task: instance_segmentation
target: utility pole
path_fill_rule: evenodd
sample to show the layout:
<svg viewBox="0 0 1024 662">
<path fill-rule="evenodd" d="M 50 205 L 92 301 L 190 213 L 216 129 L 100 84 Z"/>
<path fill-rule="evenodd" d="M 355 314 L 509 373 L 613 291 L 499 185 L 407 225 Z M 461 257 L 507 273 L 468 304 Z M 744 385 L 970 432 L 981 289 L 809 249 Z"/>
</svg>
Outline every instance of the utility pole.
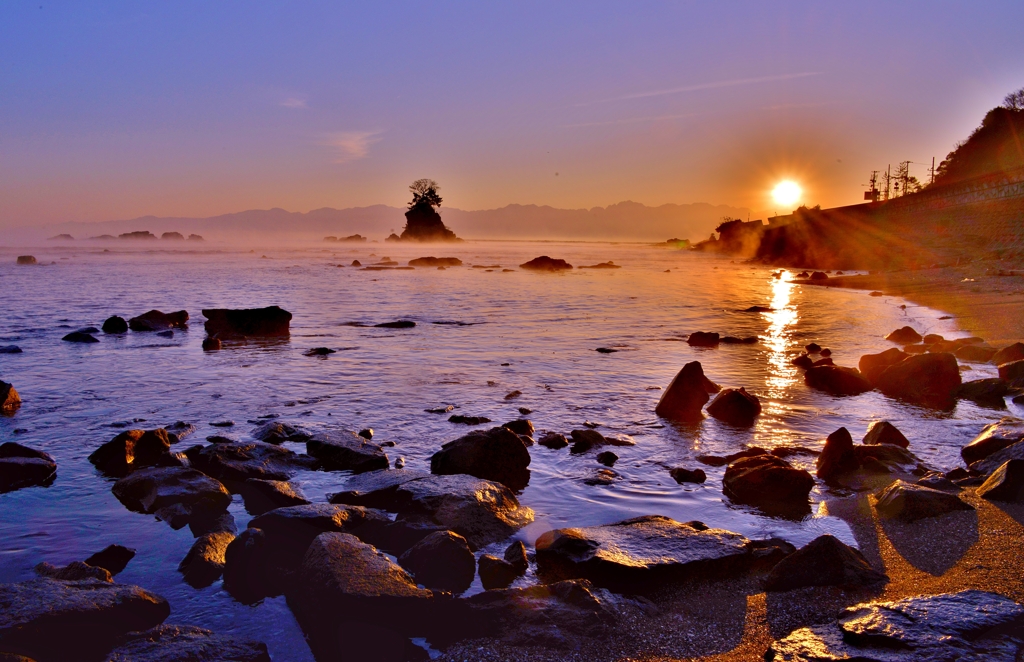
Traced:
<svg viewBox="0 0 1024 662">
<path fill-rule="evenodd" d="M 908 193 L 909 183 L 909 169 L 910 161 L 904 161 L 899 163 L 897 170 L 895 187 L 898 195 L 905 195 Z M 902 194 L 898 192 L 902 190 Z"/>
<path fill-rule="evenodd" d="M 877 202 L 879 199 L 879 191 L 877 187 L 878 175 L 879 171 L 871 171 L 871 175 L 869 181 L 869 190 L 865 192 L 864 199 L 871 202 Z"/>
<path fill-rule="evenodd" d="M 932 162 L 932 163 L 930 171 L 930 180 L 929 185 L 934 184 L 935 172 L 935 158 L 933 155 Z"/>
<path fill-rule="evenodd" d="M 885 186 L 884 200 L 890 200 L 891 181 L 891 177 L 890 173 L 891 167 L 890 163 L 887 167 L 884 178 Z"/>
</svg>

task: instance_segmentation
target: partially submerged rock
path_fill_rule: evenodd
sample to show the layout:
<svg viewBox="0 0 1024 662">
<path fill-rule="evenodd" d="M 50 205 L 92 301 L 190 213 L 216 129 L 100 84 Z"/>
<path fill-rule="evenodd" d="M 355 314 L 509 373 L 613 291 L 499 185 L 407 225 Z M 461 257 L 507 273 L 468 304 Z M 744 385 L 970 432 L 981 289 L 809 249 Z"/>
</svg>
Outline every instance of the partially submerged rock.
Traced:
<svg viewBox="0 0 1024 662">
<path fill-rule="evenodd" d="M 863 439 L 862 444 L 869 445 L 890 444 L 905 448 L 909 448 L 909 440 L 893 425 L 887 421 L 875 421 L 869 427 Z"/>
<path fill-rule="evenodd" d="M 431 473 L 444 475 L 457 474 L 466 474 L 480 478 L 497 481 L 516 489 L 521 489 L 529 479 L 528 467 L 531 460 L 528 449 L 518 435 L 505 427 L 497 427 L 484 431 L 474 431 L 464 436 L 444 444 L 441 449 L 431 456 Z"/>
<path fill-rule="evenodd" d="M 631 446 L 636 444 L 630 440 L 605 436 L 596 430 L 590 429 L 577 429 L 571 431 L 571 437 L 573 441 L 571 452 L 575 454 L 583 453 L 593 448 L 608 446 Z"/>
<path fill-rule="evenodd" d="M 872 390 L 873 386 L 857 369 L 846 367 L 830 365 L 813 365 L 804 373 L 804 380 L 808 387 L 826 392 L 833 395 L 842 395 L 847 396 L 860 394 Z"/>
<path fill-rule="evenodd" d="M 939 408 L 949 408 L 954 404 L 956 391 L 961 384 L 961 376 L 956 358 L 950 353 L 931 353 L 912 356 L 888 368 L 878 377 L 877 386 L 885 395 L 917 404 Z"/>
<path fill-rule="evenodd" d="M 432 533 L 423 538 L 400 556 L 398 560 L 401 566 L 411 573 L 417 583 L 429 588 L 459 594 L 469 588 L 475 576 L 476 562 L 472 551 L 465 538 L 451 531 L 445 530 Z"/>
<path fill-rule="evenodd" d="M 231 495 L 222 483 L 194 469 L 178 467 L 156 467 L 137 470 L 116 482 L 112 488 L 113 494 L 130 510 L 150 514 L 155 514 L 175 528 L 180 528 L 198 513 L 223 512 L 231 502 Z"/>
<path fill-rule="evenodd" d="M 1024 360 L 1024 343 L 1018 342 L 999 350 L 992 356 L 991 361 L 996 366 L 1017 361 Z"/>
<path fill-rule="evenodd" d="M 972 506 L 960 499 L 957 495 L 926 487 L 907 483 L 898 479 L 877 494 L 876 509 L 881 516 L 906 522 L 910 522 L 929 517 L 936 517 L 951 512 L 967 510 L 975 510 Z"/>
<path fill-rule="evenodd" d="M 166 429 L 160 428 L 152 430 L 133 429 L 121 432 L 110 441 L 101 446 L 88 457 L 89 461 L 101 471 L 111 476 L 123 476 L 136 468 L 154 466 L 163 462 L 170 452 L 171 441 Z"/>
<path fill-rule="evenodd" d="M 765 582 L 765 589 L 769 591 L 787 591 L 807 586 L 837 586 L 850 588 L 874 585 L 888 581 L 889 577 L 873 568 L 859 551 L 846 545 L 835 537 L 827 534 L 817 538 L 780 561 L 769 573 Z"/>
<path fill-rule="evenodd" d="M 569 442 L 565 436 L 559 433 L 551 432 L 547 432 L 539 439 L 537 443 L 542 446 L 553 449 L 560 449 L 568 446 Z"/>
<path fill-rule="evenodd" d="M 721 340 L 720 334 L 713 332 L 702 332 L 698 331 L 690 334 L 687 339 L 687 344 L 691 346 L 706 347 L 713 347 L 718 345 Z"/>
<path fill-rule="evenodd" d="M 563 259 L 552 258 L 547 256 L 541 256 L 520 265 L 519 267 L 527 270 L 556 272 L 557 271 L 570 270 L 574 267 Z"/>
<path fill-rule="evenodd" d="M 750 426 L 761 412 L 762 408 L 759 399 L 755 396 L 748 393 L 742 387 L 738 389 L 727 388 L 718 393 L 714 399 L 707 407 L 707 411 L 712 417 L 737 426 Z"/>
<path fill-rule="evenodd" d="M 141 332 L 147 332 L 162 331 L 175 328 L 186 329 L 189 318 L 188 312 L 183 310 L 170 313 L 164 313 L 158 310 L 152 310 L 141 315 L 128 320 L 128 326 L 132 331 Z"/>
<path fill-rule="evenodd" d="M 1018 387 L 1024 385 L 1024 360 L 1021 360 L 999 365 L 998 370 L 999 379 Z"/>
<path fill-rule="evenodd" d="M 186 583 L 197 588 L 209 586 L 220 577 L 223 572 L 225 563 L 225 554 L 229 545 L 235 538 L 234 534 L 227 532 L 215 532 L 198 537 L 178 567 Z"/>
<path fill-rule="evenodd" d="M 309 502 L 290 482 L 255 478 L 249 478 L 237 488 L 242 495 L 244 500 L 246 511 L 255 516 L 261 515 L 277 508 L 308 504 Z"/>
<path fill-rule="evenodd" d="M 307 453 L 318 460 L 321 468 L 332 470 L 350 470 L 357 473 L 389 468 L 390 462 L 381 445 L 349 430 L 334 429 L 317 433 L 306 442 Z"/>
<path fill-rule="evenodd" d="M 270 662 L 269 651 L 264 643 L 215 634 L 209 630 L 195 626 L 161 625 L 143 632 L 135 632 L 125 636 L 122 643 L 109 653 L 106 662 L 217 662 L 229 660 L 233 662 Z"/>
<path fill-rule="evenodd" d="M 202 314 L 207 318 L 204 327 L 209 336 L 218 338 L 287 336 L 290 332 L 291 313 L 277 306 L 251 309 L 203 309 Z"/>
<path fill-rule="evenodd" d="M 520 574 L 514 566 L 504 559 L 488 554 L 483 554 L 478 561 L 479 575 L 483 586 L 486 590 L 507 588 L 516 578 Z"/>
<path fill-rule="evenodd" d="M 100 341 L 92 335 L 88 333 L 76 331 L 63 336 L 62 340 L 67 342 L 88 344 L 89 343 L 97 343 Z"/>
<path fill-rule="evenodd" d="M 266 443 L 275 444 L 280 444 L 286 441 L 304 442 L 308 440 L 311 435 L 301 428 L 284 422 L 271 420 L 264 423 L 255 428 L 250 434 L 253 438 Z"/>
<path fill-rule="evenodd" d="M 986 425 L 974 439 L 961 449 L 961 456 L 968 465 L 980 461 L 997 452 L 1012 445 L 1024 440 L 1024 420 L 1011 417 L 1003 417 L 1000 421 Z"/>
<path fill-rule="evenodd" d="M 977 495 L 989 500 L 1016 503 L 1024 502 L 1024 460 L 1018 459 L 1010 459 L 993 472 L 977 490 Z"/>
<path fill-rule="evenodd" d="M 912 344 L 921 342 L 924 338 L 915 330 L 909 326 L 905 326 L 888 334 L 885 339 L 898 344 Z"/>
<path fill-rule="evenodd" d="M 286 448 L 257 441 L 247 442 L 210 444 L 206 446 L 193 446 L 185 451 L 186 456 L 198 470 L 219 480 L 241 482 L 251 478 L 286 481 L 299 469 L 312 469 L 315 462 L 314 458 L 297 454 Z"/>
<path fill-rule="evenodd" d="M 128 332 L 129 328 L 127 321 L 123 318 L 119 316 L 112 316 L 105 320 L 102 325 L 102 331 L 106 334 L 123 334 Z"/>
<path fill-rule="evenodd" d="M 0 381 L 0 414 L 11 416 L 20 406 L 21 402 L 20 396 L 12 384 Z"/>
<path fill-rule="evenodd" d="M 882 373 L 889 367 L 902 361 L 911 355 L 897 348 L 891 348 L 877 354 L 868 354 L 861 357 L 858 364 L 858 369 L 867 380 L 873 384 L 875 384 Z"/>
<path fill-rule="evenodd" d="M 827 437 L 822 453 L 816 460 L 817 476 L 822 479 L 828 481 L 844 473 L 856 470 L 858 466 L 856 455 L 854 454 L 852 437 L 846 427 L 841 427 Z"/>
<path fill-rule="evenodd" d="M 698 468 L 693 470 L 682 467 L 676 467 L 669 470 L 670 475 L 678 484 L 691 483 L 704 483 L 707 478 L 706 474 L 703 470 Z"/>
<path fill-rule="evenodd" d="M 94 580 L 72 581 L 39 578 L 22 582 L 0 585 L 0 650 L 45 662 L 49 661 L 98 659 L 113 647 L 118 638 L 130 632 L 146 630 L 161 623 L 171 613 L 167 600 L 137 586 L 116 584 Z"/>
<path fill-rule="evenodd" d="M 701 364 L 695 361 L 686 364 L 673 379 L 661 397 L 655 409 L 657 415 L 666 418 L 688 422 L 695 422 L 703 419 L 702 409 L 709 399 L 707 384 L 711 382 L 705 377 Z"/>
<path fill-rule="evenodd" d="M 0 493 L 11 491 L 25 487 L 50 484 L 56 476 L 57 464 L 50 455 L 42 451 L 35 450 L 14 442 L 6 442 L 0 445 Z"/>
<path fill-rule="evenodd" d="M 963 383 L 955 392 L 955 398 L 972 401 L 980 406 L 997 409 L 1006 409 L 1005 396 L 1009 395 L 1010 388 L 1006 381 L 998 378 L 984 378 Z"/>
<path fill-rule="evenodd" d="M 734 501 L 760 506 L 769 510 L 797 510 L 801 511 L 809 510 L 808 496 L 814 485 L 814 479 L 807 471 L 793 467 L 790 463 L 773 455 L 767 454 L 739 459 L 727 467 L 723 480 L 723 493 Z"/>
<path fill-rule="evenodd" d="M 86 558 L 84 562 L 90 565 L 103 568 L 109 571 L 112 575 L 116 575 L 123 570 L 136 554 L 136 550 L 131 548 L 116 544 L 112 544 L 100 551 Z"/>
<path fill-rule="evenodd" d="M 44 561 L 33 568 L 39 576 L 62 580 L 73 581 L 92 579 L 109 583 L 113 581 L 111 573 L 106 569 L 90 565 L 80 561 L 75 561 L 62 568 Z"/>
<path fill-rule="evenodd" d="M 458 258 L 452 257 L 437 257 L 430 256 L 413 259 L 408 262 L 408 266 L 419 267 L 451 267 L 460 266 L 464 263 Z"/>
</svg>

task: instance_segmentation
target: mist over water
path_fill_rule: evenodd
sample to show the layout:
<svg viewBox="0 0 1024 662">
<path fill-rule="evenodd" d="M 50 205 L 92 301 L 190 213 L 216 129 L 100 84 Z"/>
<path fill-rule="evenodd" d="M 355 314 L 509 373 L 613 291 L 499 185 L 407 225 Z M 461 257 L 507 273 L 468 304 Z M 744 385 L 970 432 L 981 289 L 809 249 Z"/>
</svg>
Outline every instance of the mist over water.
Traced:
<svg viewBox="0 0 1024 662">
<path fill-rule="evenodd" d="M 799 522 L 764 516 L 753 508 L 731 504 L 721 493 L 722 468 L 704 467 L 693 459 L 700 454 L 728 454 L 752 445 L 821 447 L 825 435 L 845 425 L 858 441 L 872 420 L 889 420 L 904 432 L 922 461 L 945 471 L 959 464 L 959 449 L 986 423 L 1005 414 L 961 402 L 953 412 L 935 412 L 893 401 L 876 392 L 842 399 L 810 390 L 789 359 L 811 340 L 832 349 L 836 364 L 855 366 L 860 356 L 889 348 L 882 336 L 901 325 L 952 338 L 964 335 L 943 313 L 858 291 L 804 287 L 771 277 L 771 270 L 689 252 L 638 245 L 492 242 L 437 246 L 367 245 L 249 252 L 202 250 L 190 252 L 48 248 L 37 267 L 15 267 L 13 251 L 0 252 L 5 314 L 0 322 L 0 344 L 19 344 L 24 354 L 0 355 L 0 379 L 14 383 L 25 403 L 13 418 L 0 418 L 0 441 L 14 440 L 52 454 L 59 465 L 55 484 L 0 495 L 0 583 L 29 579 L 40 560 L 64 565 L 116 542 L 139 550 L 118 581 L 138 584 L 171 600 L 170 623 L 195 625 L 265 640 L 276 660 L 312 660 L 282 597 L 251 607 L 235 603 L 217 584 L 198 591 L 185 584 L 176 569 L 194 540 L 190 532 L 124 509 L 86 457 L 120 431 L 115 422 L 149 429 L 183 420 L 199 428 L 174 449 L 181 451 L 215 433 L 243 438 L 265 414 L 306 426 L 373 427 L 376 440 L 393 440 L 390 458 L 404 457 L 409 469 L 429 470 L 429 458 L 442 444 L 473 429 L 423 410 L 450 404 L 458 414 L 490 417 L 497 426 L 528 408 L 537 431 L 569 432 L 592 423 L 605 435 L 631 438 L 637 445 L 616 448 L 615 478 L 607 485 L 586 484 L 602 468 L 593 455 L 531 446 L 531 480 L 519 499 L 536 512 L 536 522 L 517 534 L 529 544 L 549 528 L 607 523 L 638 515 L 657 514 L 737 531 L 755 539 L 778 535 L 799 546 L 825 531 L 856 544 L 844 521 L 823 514 L 822 503 L 844 495 L 812 491 L 812 515 Z M 709 418 L 695 426 L 673 426 L 652 413 L 662 390 L 684 363 L 697 359 L 716 384 L 746 388 L 760 397 L 765 411 L 753 428 L 736 428 Z M 290 340 L 228 344 L 219 352 L 202 352 L 202 308 L 280 306 L 294 313 Z M 116 314 L 128 318 L 152 309 L 190 311 L 192 328 L 169 339 L 142 333 L 100 337 L 100 344 L 61 343 L 64 334 Z M 366 272 L 347 265 L 355 258 L 368 265 L 387 257 L 402 264 L 424 255 L 460 257 L 465 267 Z M 614 260 L 622 269 L 543 274 L 520 271 L 516 266 L 543 253 L 579 266 Z M 292 481 L 314 502 L 345 487 L 345 472 L 300 472 Z M 755 344 L 691 349 L 684 338 L 694 330 L 760 338 Z M 703 485 L 677 485 L 667 471 L 674 466 L 702 467 L 709 475 Z M 401 319 L 417 322 L 412 329 L 365 328 L 350 323 L 373 324 Z M 237 495 L 230 509 L 241 531 L 250 519 Z M 990 366 L 964 372 L 965 381 L 995 374 Z M 325 358 L 302 354 L 322 345 L 340 351 Z M 813 456 L 795 456 L 792 463 L 813 470 Z M 739 312 L 753 305 L 770 306 L 771 313 Z M 209 422 L 235 420 L 227 431 Z"/>
</svg>

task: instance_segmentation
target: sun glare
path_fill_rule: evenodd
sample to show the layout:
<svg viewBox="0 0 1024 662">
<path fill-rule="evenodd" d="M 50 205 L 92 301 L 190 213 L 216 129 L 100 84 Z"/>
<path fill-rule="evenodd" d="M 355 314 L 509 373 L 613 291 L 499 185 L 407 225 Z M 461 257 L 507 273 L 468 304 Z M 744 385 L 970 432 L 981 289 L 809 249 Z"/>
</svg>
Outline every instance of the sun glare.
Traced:
<svg viewBox="0 0 1024 662">
<path fill-rule="evenodd" d="M 802 190 L 800 186 L 794 182 L 789 180 L 785 180 L 777 184 L 772 191 L 772 196 L 775 202 L 781 205 L 792 205 L 799 201 L 802 194 Z"/>
</svg>

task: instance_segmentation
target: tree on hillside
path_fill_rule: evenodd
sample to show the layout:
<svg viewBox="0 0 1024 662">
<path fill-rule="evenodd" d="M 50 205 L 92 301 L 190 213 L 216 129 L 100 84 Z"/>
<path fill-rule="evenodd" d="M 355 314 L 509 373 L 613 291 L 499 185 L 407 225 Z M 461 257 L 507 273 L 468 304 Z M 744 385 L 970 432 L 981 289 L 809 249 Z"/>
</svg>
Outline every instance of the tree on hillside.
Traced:
<svg viewBox="0 0 1024 662">
<path fill-rule="evenodd" d="M 1024 110 L 1024 87 L 1018 90 L 1009 94 L 1005 97 L 1003 106 L 1008 109 L 1017 111 Z"/>
<path fill-rule="evenodd" d="M 409 205 L 410 210 L 417 207 L 438 207 L 442 204 L 442 199 L 438 192 L 439 186 L 436 181 L 429 179 L 418 179 L 411 184 L 409 188 L 413 194 L 413 198 Z"/>
<path fill-rule="evenodd" d="M 933 185 L 944 185 L 999 172 L 1024 167 L 1024 88 L 1007 95 L 1002 105 L 991 110 L 986 114 L 980 126 L 965 140 L 959 141 L 936 169 Z"/>
</svg>

